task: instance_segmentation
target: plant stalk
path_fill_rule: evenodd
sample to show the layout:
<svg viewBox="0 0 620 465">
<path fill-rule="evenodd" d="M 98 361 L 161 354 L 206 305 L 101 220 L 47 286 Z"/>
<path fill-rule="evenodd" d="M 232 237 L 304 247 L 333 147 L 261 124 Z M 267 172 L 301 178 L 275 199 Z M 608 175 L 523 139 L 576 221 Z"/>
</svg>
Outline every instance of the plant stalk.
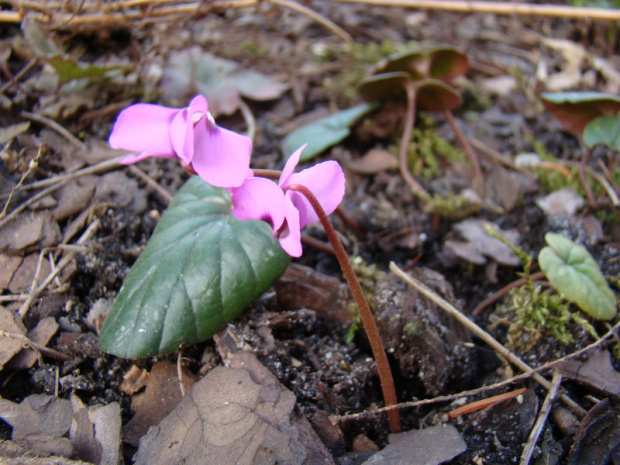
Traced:
<svg viewBox="0 0 620 465">
<path fill-rule="evenodd" d="M 386 406 L 398 404 L 391 370 L 375 319 L 371 311 L 360 284 L 342 243 L 338 237 L 335 230 L 323 208 L 312 192 L 304 186 L 297 184 L 291 184 L 286 189 L 299 192 L 306 197 L 317 214 L 334 251 L 359 310 L 363 326 L 369 340 L 376 363 L 384 399 Z M 390 431 L 395 434 L 401 431 L 399 410 L 391 410 L 387 412 Z"/>
<path fill-rule="evenodd" d="M 410 172 L 408 164 L 408 149 L 411 138 L 412 130 L 415 123 L 416 100 L 417 92 L 412 83 L 410 83 L 406 86 L 407 100 L 406 115 L 401 140 L 399 152 L 399 157 L 400 171 L 403 178 L 407 184 L 417 196 L 427 201 L 430 196 L 420 183 L 415 180 Z"/>
</svg>

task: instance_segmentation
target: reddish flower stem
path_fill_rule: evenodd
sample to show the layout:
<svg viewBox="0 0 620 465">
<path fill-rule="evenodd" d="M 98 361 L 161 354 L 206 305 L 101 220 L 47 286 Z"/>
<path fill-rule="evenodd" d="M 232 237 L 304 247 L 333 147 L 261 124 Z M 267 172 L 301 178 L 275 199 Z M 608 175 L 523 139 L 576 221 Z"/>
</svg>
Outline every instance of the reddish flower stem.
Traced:
<svg viewBox="0 0 620 465">
<path fill-rule="evenodd" d="M 358 307 L 364 329 L 368 337 L 376 363 L 386 406 L 397 404 L 396 392 L 390 367 L 377 325 L 356 275 L 344 248 L 323 208 L 312 192 L 304 186 L 297 184 L 292 184 L 285 188 L 299 192 L 306 197 L 316 212 L 335 253 L 349 287 Z M 390 431 L 395 434 L 401 431 L 399 411 L 395 409 L 387 412 Z"/>
<path fill-rule="evenodd" d="M 408 162 L 408 149 L 411 139 L 412 131 L 415 124 L 416 101 L 417 91 L 411 83 L 406 87 L 407 99 L 406 117 L 403 126 L 403 133 L 401 139 L 399 150 L 399 162 L 401 175 L 407 184 L 412 190 L 414 194 L 426 201 L 430 196 L 419 182 L 414 179 L 409 169 Z"/>
</svg>

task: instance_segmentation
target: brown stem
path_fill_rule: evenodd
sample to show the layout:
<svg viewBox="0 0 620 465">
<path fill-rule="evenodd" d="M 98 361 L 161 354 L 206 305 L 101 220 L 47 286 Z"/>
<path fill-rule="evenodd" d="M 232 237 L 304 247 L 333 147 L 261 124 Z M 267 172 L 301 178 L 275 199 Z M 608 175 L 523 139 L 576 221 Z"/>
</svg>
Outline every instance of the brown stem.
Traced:
<svg viewBox="0 0 620 465">
<path fill-rule="evenodd" d="M 371 311 L 360 284 L 343 246 L 322 206 L 312 192 L 304 186 L 297 184 L 292 184 L 285 188 L 299 192 L 306 197 L 316 212 L 335 253 L 359 310 L 363 326 L 369 340 L 378 371 L 384 399 L 386 405 L 393 405 L 397 404 L 396 392 L 391 371 L 375 319 Z M 388 419 L 391 433 L 397 433 L 401 431 L 399 410 L 388 411 Z"/>
<path fill-rule="evenodd" d="M 597 206 L 597 202 L 587 180 L 586 173 L 585 174 L 587 164 L 593 152 L 593 148 L 589 148 L 583 156 L 579 168 L 579 177 L 585 192 L 590 208 L 595 209 Z"/>
<path fill-rule="evenodd" d="M 448 110 L 444 111 L 444 115 L 464 150 L 468 159 L 472 166 L 474 171 L 474 175 L 473 182 L 474 190 L 478 191 L 484 187 L 484 177 L 477 154 L 473 149 L 455 119 L 451 111 Z"/>
<path fill-rule="evenodd" d="M 406 89 L 407 95 L 407 101 L 406 116 L 400 146 L 399 153 L 400 171 L 403 178 L 408 185 L 416 195 L 425 200 L 429 199 L 429 195 L 419 182 L 417 182 L 410 173 L 408 163 L 408 149 L 412 132 L 415 122 L 416 100 L 417 92 L 412 84 L 408 84 Z"/>
</svg>

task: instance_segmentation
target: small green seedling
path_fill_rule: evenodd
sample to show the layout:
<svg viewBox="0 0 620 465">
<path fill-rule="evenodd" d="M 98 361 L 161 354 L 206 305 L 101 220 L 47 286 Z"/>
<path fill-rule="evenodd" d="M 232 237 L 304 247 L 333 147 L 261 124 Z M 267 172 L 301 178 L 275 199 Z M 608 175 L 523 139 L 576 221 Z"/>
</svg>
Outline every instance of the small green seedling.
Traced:
<svg viewBox="0 0 620 465">
<path fill-rule="evenodd" d="M 538 257 L 539 265 L 556 291 L 562 295 L 569 301 L 574 303 L 593 318 L 601 320 L 612 320 L 616 315 L 616 298 L 595 261 L 586 249 L 561 235 L 554 233 L 548 233 L 544 236 L 548 246 L 542 249 Z"/>
<path fill-rule="evenodd" d="M 416 110 L 420 109 L 428 111 L 443 112 L 463 146 L 474 169 L 474 186 L 483 186 L 483 177 L 477 157 L 456 123 L 451 113 L 452 110 L 462 105 L 462 100 L 458 92 L 451 84 L 454 79 L 466 72 L 468 64 L 466 55 L 450 47 L 437 47 L 424 50 L 394 54 L 378 64 L 372 75 L 362 81 L 359 87 L 360 95 L 367 101 L 403 100 L 407 102 L 406 116 L 399 152 L 400 168 L 402 176 L 415 194 L 427 201 L 431 198 L 423 187 L 412 177 L 407 164 L 408 147 L 415 121 Z"/>
</svg>

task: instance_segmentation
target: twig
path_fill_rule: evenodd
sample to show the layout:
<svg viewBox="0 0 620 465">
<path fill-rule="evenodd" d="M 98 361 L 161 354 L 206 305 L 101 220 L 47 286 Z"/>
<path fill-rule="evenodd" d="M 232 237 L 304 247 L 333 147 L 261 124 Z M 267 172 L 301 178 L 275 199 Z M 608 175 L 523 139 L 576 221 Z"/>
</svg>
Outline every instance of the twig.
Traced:
<svg viewBox="0 0 620 465">
<path fill-rule="evenodd" d="M 121 167 L 119 161 L 125 156 L 119 156 L 82 169 L 77 171 L 65 173 L 51 178 L 39 181 L 23 186 L 22 190 L 31 190 L 46 187 L 65 180 L 68 181 L 85 175 L 98 173 Z"/>
<path fill-rule="evenodd" d="M 5 330 L 0 330 L 0 337 L 6 337 L 18 340 L 22 342 L 24 348 L 30 348 L 48 357 L 61 361 L 68 361 L 73 360 L 73 357 L 57 351 L 53 349 L 46 347 L 34 342 L 24 335 L 12 333 Z"/>
<path fill-rule="evenodd" d="M 498 389 L 530 377 L 535 373 L 539 373 L 555 366 L 567 360 L 578 356 L 600 345 L 611 336 L 616 336 L 615 332 L 620 326 L 620 320 L 615 326 L 610 328 L 606 334 L 596 341 L 583 348 L 578 350 L 559 359 L 546 363 L 530 371 L 512 377 L 503 381 L 471 390 L 465 391 L 450 395 L 436 397 L 429 399 L 418 400 L 400 403 L 396 405 L 384 407 L 373 410 L 340 416 L 331 417 L 333 421 L 337 422 L 353 420 L 386 412 L 393 409 L 412 408 L 442 402 L 450 402 L 465 397 L 477 395 L 492 390 Z"/>
<path fill-rule="evenodd" d="M 515 355 L 515 354 L 507 349 L 489 334 L 469 319 L 462 313 L 448 302 L 429 289 L 424 285 L 402 271 L 394 262 L 390 262 L 390 270 L 407 283 L 416 289 L 430 299 L 456 319 L 468 329 L 474 333 L 501 355 L 524 372 L 532 371 L 532 368 Z M 581 418 L 587 413 L 584 409 L 566 395 L 562 395 L 562 400 Z M 551 386 L 550 382 L 537 373 L 533 373 L 531 377 L 544 387 L 549 390 Z"/>
<path fill-rule="evenodd" d="M 286 0 L 267 0 L 270 2 L 299 12 L 307 16 L 330 30 L 344 41 L 351 47 L 354 43 L 353 38 L 345 31 L 332 21 L 317 13 L 313 10 L 304 6 L 301 4 L 294 1 Z"/>
<path fill-rule="evenodd" d="M 344 248 L 334 228 L 320 203 L 309 189 L 302 185 L 292 184 L 287 189 L 296 191 L 305 196 L 315 211 L 329 239 L 358 308 L 364 330 L 368 338 L 376 364 L 384 399 L 386 405 L 397 405 L 397 398 L 393 379 L 389 363 L 376 322 L 354 270 Z M 399 410 L 390 410 L 388 414 L 388 420 L 391 432 L 396 433 L 401 431 Z"/>
<path fill-rule="evenodd" d="M 38 160 L 42 152 L 42 147 L 44 146 L 39 146 L 38 152 L 34 159 L 29 162 L 26 172 L 24 172 L 19 181 L 12 189 L 5 203 L 4 207 L 0 213 L 0 219 L 5 216 L 15 192 L 22 186 L 26 178 L 38 165 Z"/>
<path fill-rule="evenodd" d="M 165 204 L 168 205 L 172 201 L 173 197 L 169 192 L 165 190 L 162 186 L 141 170 L 141 169 L 134 165 L 131 165 L 128 167 L 130 172 L 139 178 L 146 183 L 146 184 L 157 192 Z"/>
<path fill-rule="evenodd" d="M 483 409 L 500 402 L 510 399 L 523 393 L 528 389 L 524 388 L 521 388 L 516 390 L 494 396 L 470 403 L 457 408 L 448 412 L 448 418 L 453 419 L 465 414 L 472 413 Z"/>
<path fill-rule="evenodd" d="M 57 275 L 72 261 L 76 254 L 76 252 L 70 252 L 64 256 L 58 265 L 46 278 L 41 285 L 36 288 L 33 287 L 26 301 L 21 306 L 18 312 L 19 316 L 23 319 L 26 315 L 30 308 L 31 303 L 40 295 Z M 78 240 L 75 244 L 82 245 L 92 238 L 100 225 L 100 221 L 97 219 L 92 223 Z"/>
<path fill-rule="evenodd" d="M 86 151 L 87 147 L 86 145 L 58 123 L 52 120 L 41 115 L 36 114 L 24 111 L 22 111 L 19 115 L 34 121 L 35 121 L 48 127 L 52 129 L 57 132 L 73 145 L 80 150 Z"/>
<path fill-rule="evenodd" d="M 527 283 L 529 281 L 525 278 L 521 278 L 512 282 L 505 286 L 501 289 L 477 305 L 472 312 L 472 316 L 477 316 L 487 307 L 492 304 L 496 302 L 508 294 L 509 291 L 513 289 L 521 286 Z M 545 277 L 545 273 L 541 271 L 531 275 L 530 278 L 531 281 L 536 281 Z"/>
<path fill-rule="evenodd" d="M 558 370 L 554 370 L 553 376 L 551 384 L 551 388 L 548 392 L 535 424 L 531 431 L 521 456 L 520 465 L 527 465 L 529 464 L 537 442 L 542 432 L 543 428 L 559 390 L 562 380 L 562 376 Z"/>
<path fill-rule="evenodd" d="M 335 0 L 344 3 L 359 3 L 383 6 L 395 6 L 407 8 L 439 10 L 474 13 L 491 13 L 505 15 L 546 16 L 551 17 L 560 17 L 576 19 L 603 20 L 611 21 L 620 20 L 620 10 L 614 9 L 562 6 L 564 5 L 544 5 L 524 3 L 458 0 L 342 0 Z"/>
</svg>

